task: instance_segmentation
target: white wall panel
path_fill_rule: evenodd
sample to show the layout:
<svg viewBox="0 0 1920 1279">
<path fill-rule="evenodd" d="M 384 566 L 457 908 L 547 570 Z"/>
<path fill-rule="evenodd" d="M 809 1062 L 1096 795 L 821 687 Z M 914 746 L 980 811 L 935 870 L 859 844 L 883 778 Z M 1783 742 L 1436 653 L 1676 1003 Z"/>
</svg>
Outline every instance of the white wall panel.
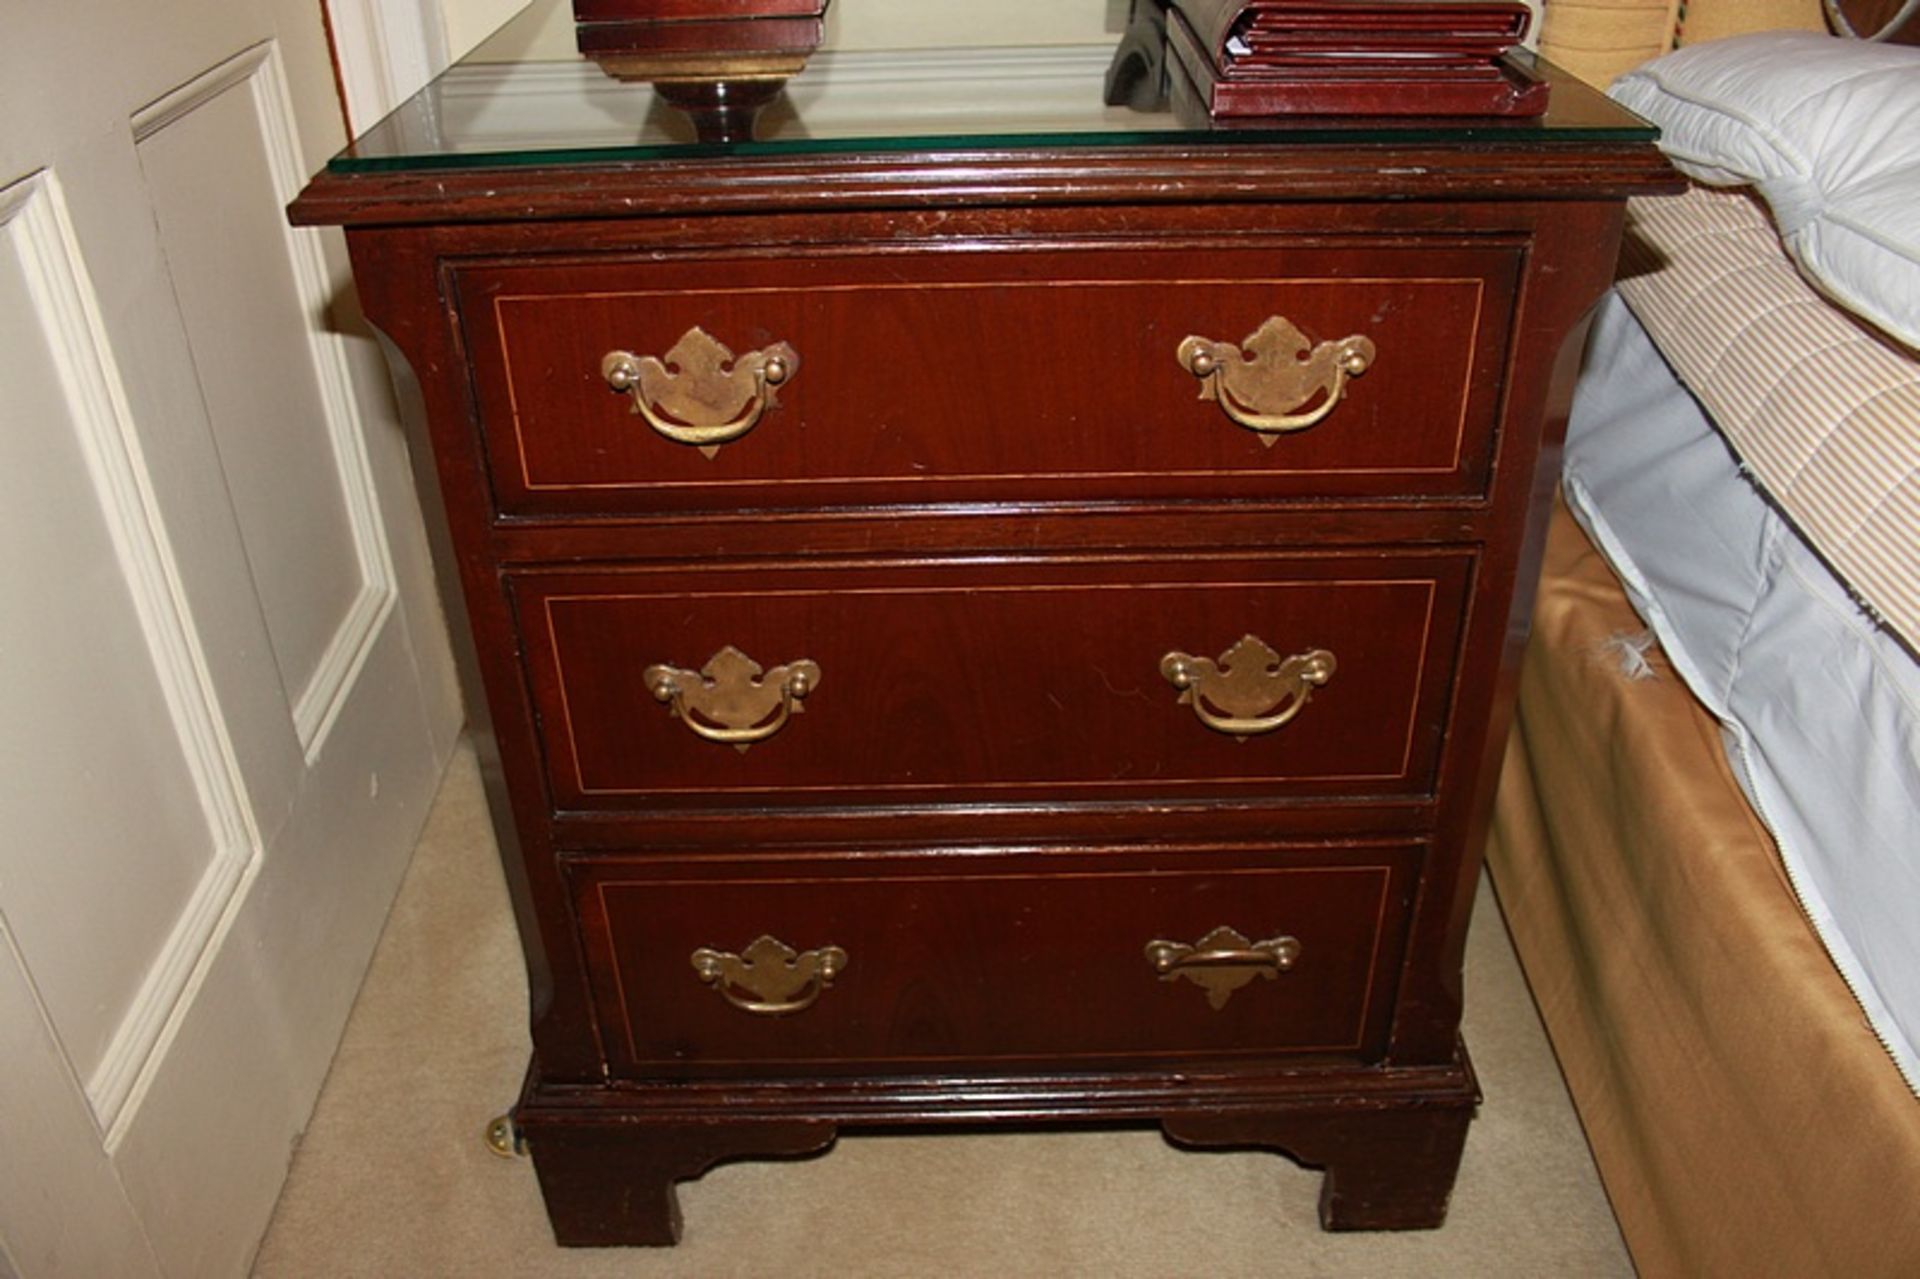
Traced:
<svg viewBox="0 0 1920 1279">
<path fill-rule="evenodd" d="M 0 903 L 51 1023 L 105 1133 L 114 1129 L 258 847 L 149 485 L 132 417 L 53 178 L 42 174 L 0 191 L 0 352 L 8 392 L 0 404 L 0 574 L 8 584 L 9 606 L 0 612 L 0 648 L 9 666 L 0 688 L 0 809 L 9 815 L 9 842 L 0 856 Z"/>
</svg>

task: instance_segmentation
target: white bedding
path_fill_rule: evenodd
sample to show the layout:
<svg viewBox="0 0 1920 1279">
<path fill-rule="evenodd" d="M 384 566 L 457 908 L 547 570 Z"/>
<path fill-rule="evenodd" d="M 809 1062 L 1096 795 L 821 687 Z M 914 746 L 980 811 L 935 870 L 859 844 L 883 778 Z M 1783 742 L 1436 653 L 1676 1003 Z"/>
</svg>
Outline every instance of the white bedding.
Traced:
<svg viewBox="0 0 1920 1279">
<path fill-rule="evenodd" d="M 1694 693 L 1721 720 L 1734 770 L 1779 846 L 1782 861 L 1812 922 L 1910 1086 L 1920 1092 L 1920 663 L 1857 606 L 1845 587 L 1746 478 L 1724 440 L 1619 298 L 1609 297 L 1596 324 L 1570 426 L 1565 469 L 1566 501 L 1615 567 L 1639 610 Z"/>
<path fill-rule="evenodd" d="M 1818 286 L 1846 307 L 1920 350 L 1920 108 L 1920 49 L 1778 30 L 1699 44 L 1650 63 L 1615 81 L 1609 94 L 1662 126 L 1662 150 L 1690 176 L 1714 186 L 1752 186 L 1768 201 L 1790 252 Z"/>
</svg>

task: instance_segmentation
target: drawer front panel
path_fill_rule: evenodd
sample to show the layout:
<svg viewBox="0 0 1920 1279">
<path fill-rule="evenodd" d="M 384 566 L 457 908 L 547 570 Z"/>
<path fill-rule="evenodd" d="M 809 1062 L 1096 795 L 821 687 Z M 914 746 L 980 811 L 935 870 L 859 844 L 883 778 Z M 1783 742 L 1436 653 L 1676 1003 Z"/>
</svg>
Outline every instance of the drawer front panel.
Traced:
<svg viewBox="0 0 1920 1279">
<path fill-rule="evenodd" d="M 887 857 L 704 875 L 702 865 L 577 861 L 571 868 L 605 1048 L 615 1075 L 674 1076 L 794 1069 L 857 1071 L 877 1065 L 931 1069 L 965 1060 L 971 1069 L 1016 1068 L 1025 1059 L 1084 1064 L 1302 1054 L 1350 1057 L 1377 1055 L 1384 1038 L 1420 853 L 1418 845 L 1351 845 L 1307 850 L 1176 850 L 1159 854 L 1151 868 L 1115 869 L 1115 855 L 1023 857 L 1020 870 L 954 869 L 957 858 L 916 858 L 912 874 L 889 872 Z"/>
<path fill-rule="evenodd" d="M 748 566 L 528 574 L 512 580 L 556 808 L 563 810 L 951 802 L 1123 802 L 1240 795 L 1428 795 L 1434 780 L 1473 558 L 1465 552 L 1121 558 L 1010 564 L 900 563 L 822 568 Z M 1172 677 L 1176 653 L 1200 671 L 1185 695 Z"/>
<path fill-rule="evenodd" d="M 814 507 L 825 505 L 1124 498 L 1479 496 L 1486 486 L 1518 251 L 1445 242 L 1402 247 L 959 252 L 464 268 L 458 282 L 500 511 L 520 515 Z M 1237 346 L 1262 373 L 1236 372 L 1226 395 L 1209 403 L 1181 345 L 1189 336 Z M 638 400 L 670 427 L 753 424 L 715 452 L 662 433 L 637 413 Z M 607 379 L 612 352 L 661 362 L 648 389 L 622 394 Z M 1280 329 L 1268 364 L 1252 361 L 1253 335 L 1277 317 L 1315 354 L 1306 373 Z M 1328 388 L 1338 388 L 1327 417 L 1306 429 L 1255 431 L 1228 417 L 1227 402 L 1248 420 L 1301 419 L 1329 405 Z M 749 363 L 783 347 L 776 385 L 754 382 Z M 737 360 L 702 382 L 693 369 L 723 349 Z M 1343 351 L 1367 367 L 1351 377 L 1333 373 Z M 712 341 L 681 344 L 696 328 Z"/>
</svg>

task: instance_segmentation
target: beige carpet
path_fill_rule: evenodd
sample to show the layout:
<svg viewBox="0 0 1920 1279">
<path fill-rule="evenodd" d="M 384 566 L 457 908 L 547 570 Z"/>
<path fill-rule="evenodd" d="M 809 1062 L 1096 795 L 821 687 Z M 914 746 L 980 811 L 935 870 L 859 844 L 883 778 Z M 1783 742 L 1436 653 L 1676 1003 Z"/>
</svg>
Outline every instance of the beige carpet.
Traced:
<svg viewBox="0 0 1920 1279">
<path fill-rule="evenodd" d="M 258 1276 L 1018 1276 L 1630 1276 L 1632 1271 L 1491 897 L 1483 891 L 1468 956 L 1467 1034 L 1487 1098 L 1471 1131 L 1448 1225 L 1438 1232 L 1329 1236 L 1316 1227 L 1319 1176 L 1271 1154 L 1178 1152 L 1151 1131 L 942 1136 L 849 1136 L 819 1159 L 726 1165 L 680 1187 L 687 1236 L 676 1250 L 562 1250 L 552 1245 L 530 1163 L 493 1156 L 481 1142 L 483 1125 L 514 1098 L 527 1057 L 524 978 L 471 752 L 462 751 L 450 772 L 375 958 L 257 1262 Z"/>
</svg>

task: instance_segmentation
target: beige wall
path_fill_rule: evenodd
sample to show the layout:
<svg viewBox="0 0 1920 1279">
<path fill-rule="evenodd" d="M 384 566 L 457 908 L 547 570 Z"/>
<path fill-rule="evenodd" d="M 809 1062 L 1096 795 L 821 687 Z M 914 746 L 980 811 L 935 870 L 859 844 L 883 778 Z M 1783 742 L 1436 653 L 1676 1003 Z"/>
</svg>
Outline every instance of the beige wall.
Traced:
<svg viewBox="0 0 1920 1279">
<path fill-rule="evenodd" d="M 525 7 L 528 0 L 442 0 L 441 7 L 444 16 L 449 56 L 457 61 Z"/>
</svg>

